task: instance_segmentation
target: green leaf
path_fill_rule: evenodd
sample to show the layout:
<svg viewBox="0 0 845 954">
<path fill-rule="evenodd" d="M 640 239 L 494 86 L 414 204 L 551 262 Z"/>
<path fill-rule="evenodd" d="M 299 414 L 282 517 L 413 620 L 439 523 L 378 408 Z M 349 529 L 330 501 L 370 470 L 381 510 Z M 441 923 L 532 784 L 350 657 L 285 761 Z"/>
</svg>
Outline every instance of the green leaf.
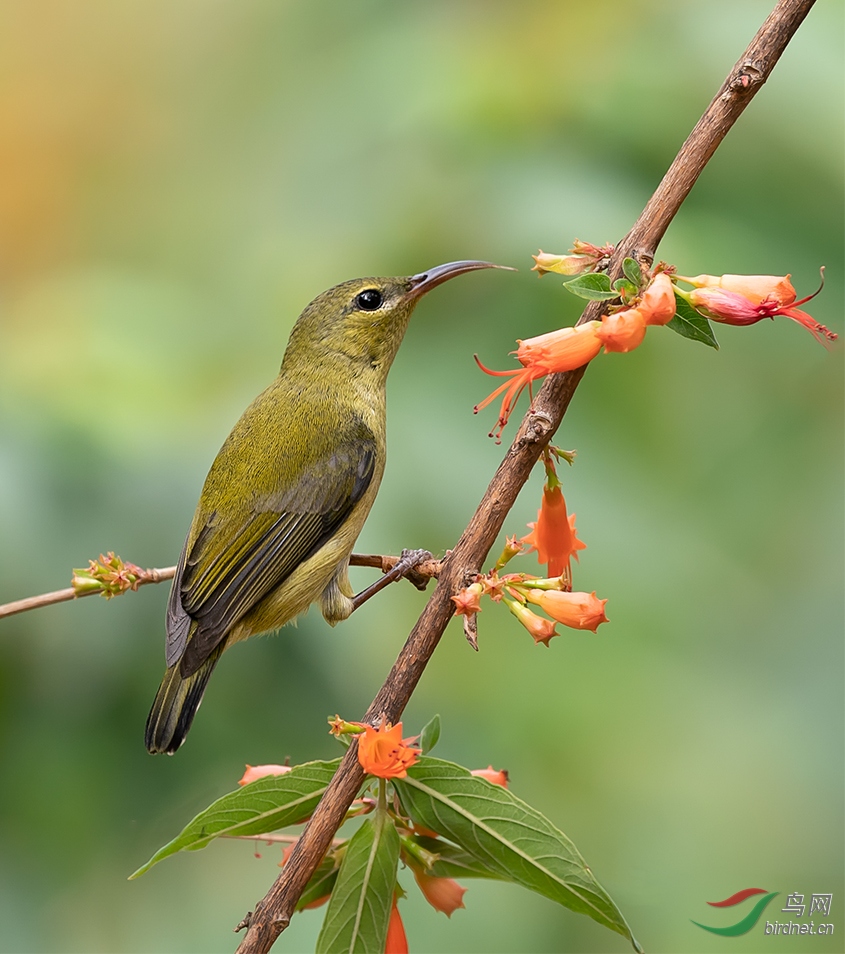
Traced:
<svg viewBox="0 0 845 954">
<path fill-rule="evenodd" d="M 594 920 L 629 939 L 636 950 L 640 949 L 620 911 L 595 878 L 571 841 L 546 818 L 507 790 L 470 774 L 468 770 L 449 762 L 423 756 L 408 771 L 407 778 L 393 782 L 404 810 L 416 824 L 434 831 L 460 846 L 494 875 L 520 884 Z"/>
<path fill-rule="evenodd" d="M 418 835 L 413 837 L 420 847 L 433 854 L 439 855 L 438 859 L 427 873 L 433 876 L 458 878 L 475 877 L 503 880 L 503 876 L 492 871 L 476 859 L 468 852 L 458 846 L 439 838 Z"/>
<path fill-rule="evenodd" d="M 420 735 L 420 747 L 423 753 L 427 753 L 431 751 L 439 739 L 441 732 L 441 721 L 438 713 L 425 725 Z"/>
<path fill-rule="evenodd" d="M 304 821 L 311 815 L 340 763 L 340 758 L 329 762 L 316 761 L 299 765 L 283 775 L 262 778 L 220 798 L 193 819 L 177 837 L 157 851 L 148 862 L 130 876 L 130 880 L 138 877 L 164 858 L 183 850 L 196 850 L 206 847 L 215 837 L 266 833 Z"/>
<path fill-rule="evenodd" d="M 639 263 L 634 259 L 629 257 L 624 259 L 622 265 L 623 273 L 629 281 L 639 289 L 644 283 L 642 272 Z"/>
<path fill-rule="evenodd" d="M 564 283 L 564 287 L 573 294 L 585 299 L 602 301 L 615 299 L 619 297 L 617 292 L 612 289 L 609 278 L 603 273 L 588 273 L 579 276 L 569 281 Z"/>
<path fill-rule="evenodd" d="M 354 954 L 383 954 L 395 888 L 400 846 L 400 838 L 392 821 L 385 810 L 378 810 L 373 817 L 367 819 L 347 844 L 345 853 L 329 903 L 324 922 L 316 943 L 316 954 Z"/>
<path fill-rule="evenodd" d="M 676 292 L 675 296 L 676 302 L 676 315 L 665 325 L 682 336 L 705 344 L 719 351 L 719 346 L 708 319 L 695 310 L 686 300 Z"/>
<path fill-rule="evenodd" d="M 613 289 L 617 292 L 619 296 L 628 301 L 638 295 L 639 287 L 624 278 L 616 280 L 613 284 Z"/>
<path fill-rule="evenodd" d="M 296 910 L 301 911 L 311 904 L 331 894 L 337 879 L 339 867 L 338 861 L 333 851 L 325 857 L 311 877 L 297 903 Z"/>
</svg>

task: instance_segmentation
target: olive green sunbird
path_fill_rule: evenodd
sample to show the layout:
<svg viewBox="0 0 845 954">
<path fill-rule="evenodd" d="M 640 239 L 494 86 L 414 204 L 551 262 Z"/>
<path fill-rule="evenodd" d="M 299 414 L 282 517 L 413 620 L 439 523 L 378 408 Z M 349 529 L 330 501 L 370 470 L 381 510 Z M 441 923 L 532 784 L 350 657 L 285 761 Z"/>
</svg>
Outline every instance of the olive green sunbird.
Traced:
<svg viewBox="0 0 845 954">
<path fill-rule="evenodd" d="M 317 602 L 330 625 L 347 618 L 355 606 L 347 573 L 350 554 L 375 499 L 385 466 L 386 379 L 418 299 L 440 283 L 469 271 L 498 266 L 482 261 L 457 261 L 410 277 L 357 279 L 340 284 L 318 295 L 304 310 L 293 327 L 278 377 L 246 410 L 223 445 L 209 471 L 173 580 L 166 616 L 166 671 L 146 723 L 145 743 L 150 753 L 174 753 L 186 737 L 212 672 L 223 650 L 237 641 L 282 627 Z"/>
</svg>

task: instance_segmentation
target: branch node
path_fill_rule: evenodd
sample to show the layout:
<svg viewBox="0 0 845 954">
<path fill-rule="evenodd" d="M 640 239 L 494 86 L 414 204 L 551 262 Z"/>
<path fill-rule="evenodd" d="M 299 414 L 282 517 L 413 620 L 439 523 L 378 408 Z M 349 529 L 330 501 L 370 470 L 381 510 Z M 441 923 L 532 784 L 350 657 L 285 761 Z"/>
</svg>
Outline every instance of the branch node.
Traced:
<svg viewBox="0 0 845 954">
<path fill-rule="evenodd" d="M 753 95 L 753 92 L 765 82 L 765 72 L 763 66 L 755 60 L 745 60 L 739 64 L 735 74 L 728 85 L 727 93 Z"/>
<path fill-rule="evenodd" d="M 536 410 L 531 410 L 525 424 L 525 428 L 518 441 L 520 447 L 529 444 L 545 441 L 550 435 L 553 430 L 553 422 L 550 416 L 544 411 Z"/>
<path fill-rule="evenodd" d="M 233 928 L 233 933 L 239 933 L 241 930 L 248 929 L 250 925 L 253 913 L 252 911 L 248 911 L 244 918 Z"/>
</svg>

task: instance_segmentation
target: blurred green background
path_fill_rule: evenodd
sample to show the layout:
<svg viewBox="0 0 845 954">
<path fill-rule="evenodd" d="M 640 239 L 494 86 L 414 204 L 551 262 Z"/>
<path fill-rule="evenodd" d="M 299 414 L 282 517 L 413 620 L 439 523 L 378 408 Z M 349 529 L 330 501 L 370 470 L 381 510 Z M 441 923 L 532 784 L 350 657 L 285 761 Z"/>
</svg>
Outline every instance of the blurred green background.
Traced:
<svg viewBox="0 0 845 954">
<path fill-rule="evenodd" d="M 508 368 L 514 341 L 575 321 L 580 307 L 555 278 L 529 273 L 532 251 L 564 251 L 574 237 L 611 242 L 625 234 L 690 129 L 771 7 L 769 2 L 361 2 L 0 0 L 0 602 L 68 585 L 70 570 L 109 548 L 146 567 L 175 563 L 208 465 L 242 409 L 275 375 L 292 321 L 321 289 L 359 274 L 407 274 L 456 258 L 484 258 L 520 267 L 519 273 L 476 273 L 440 288 L 419 307 L 391 377 L 388 474 L 357 550 L 394 553 L 409 545 L 442 552 L 456 541 L 504 451 L 486 436 L 496 414 L 470 411 L 493 386 L 471 360 Z M 570 835 L 649 951 L 841 951 L 843 920 L 842 359 L 785 318 L 744 329 L 719 328 L 720 353 L 656 329 L 636 353 L 597 359 L 580 388 L 556 442 L 580 453 L 564 489 L 586 543 L 575 584 L 609 598 L 610 623 L 597 635 L 569 632 L 539 648 L 501 607 L 484 609 L 478 655 L 452 623 L 404 718 L 409 734 L 439 711 L 445 730 L 436 754 L 473 766 L 508 767 L 513 789 Z M 104 952 L 232 951 L 232 928 L 278 874 L 279 850 L 230 841 L 169 860 L 133 884 L 125 877 L 212 799 L 232 789 L 245 764 L 334 756 L 324 717 L 363 713 L 426 598 L 402 583 L 332 631 L 315 611 L 279 636 L 236 648 L 217 670 L 188 743 L 173 760 L 146 755 L 142 726 L 163 668 L 164 585 L 109 603 L 93 599 L 18 616 L 0 623 L 0 950 Z M 683 272 L 791 273 L 800 295 L 814 290 L 823 263 L 828 285 L 809 311 L 842 334 L 842 7 L 821 2 L 698 182 L 659 250 Z M 403 874 L 410 896 L 402 908 L 414 952 L 626 951 L 624 940 L 518 887 L 470 882 L 465 908 L 449 921 L 428 907 Z M 767 912 L 775 920 L 787 893 L 833 893 L 834 938 L 765 938 L 761 925 L 737 940 L 715 937 L 690 924 L 737 920 L 706 905 L 749 885 L 782 892 Z M 297 916 L 278 950 L 312 950 L 322 911 Z M 540 503 L 539 471 L 505 525 L 520 534 Z"/>
</svg>

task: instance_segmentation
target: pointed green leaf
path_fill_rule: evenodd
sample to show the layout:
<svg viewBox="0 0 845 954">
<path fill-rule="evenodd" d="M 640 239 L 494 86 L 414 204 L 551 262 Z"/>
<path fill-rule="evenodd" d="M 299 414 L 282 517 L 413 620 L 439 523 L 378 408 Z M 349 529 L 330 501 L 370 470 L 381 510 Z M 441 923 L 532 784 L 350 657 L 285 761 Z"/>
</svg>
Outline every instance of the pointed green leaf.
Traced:
<svg viewBox="0 0 845 954">
<path fill-rule="evenodd" d="M 316 946 L 316 954 L 383 954 L 395 888 L 400 846 L 400 838 L 393 823 L 386 811 L 382 810 L 366 820 L 348 842 Z"/>
<path fill-rule="evenodd" d="M 623 260 L 623 273 L 629 281 L 639 289 L 644 283 L 642 272 L 639 264 L 635 259 L 628 257 Z"/>
<path fill-rule="evenodd" d="M 564 288 L 582 298 L 590 300 L 611 300 L 618 297 L 618 293 L 612 289 L 608 276 L 603 273 L 586 273 L 564 283 Z"/>
<path fill-rule="evenodd" d="M 177 837 L 157 851 L 149 861 L 130 876 L 130 880 L 138 877 L 164 858 L 183 850 L 196 850 L 206 847 L 215 837 L 267 833 L 305 820 L 311 815 L 340 763 L 340 758 L 329 762 L 316 761 L 299 765 L 283 775 L 262 778 L 220 798 L 193 819 Z"/>
<path fill-rule="evenodd" d="M 426 724 L 421 733 L 419 745 L 423 753 L 427 753 L 431 751 L 439 739 L 441 732 L 441 722 L 439 714 L 435 714 L 431 720 Z"/>
<path fill-rule="evenodd" d="M 393 782 L 404 810 L 416 824 L 434 831 L 460 846 L 493 873 L 537 892 L 573 910 L 584 914 L 629 939 L 635 948 L 640 950 L 624 918 L 612 900 L 597 881 L 571 841 L 546 818 L 507 790 L 472 775 L 464 768 L 446 761 L 423 756 L 408 771 L 407 778 Z"/>
<path fill-rule="evenodd" d="M 440 838 L 434 838 L 418 835 L 413 838 L 420 847 L 429 852 L 437 855 L 438 859 L 427 873 L 436 877 L 476 877 L 503 880 L 503 876 L 493 871 L 462 848 Z"/>
<path fill-rule="evenodd" d="M 685 299 L 676 293 L 676 315 L 665 325 L 682 336 L 705 344 L 719 351 L 719 346 L 708 319 L 695 310 Z"/>
<path fill-rule="evenodd" d="M 334 852 L 330 852 L 323 860 L 315 871 L 306 886 L 296 905 L 296 910 L 301 911 L 311 904 L 322 899 L 331 894 L 337 879 L 339 867 L 339 861 Z M 345 852 L 345 845 L 337 851 Z"/>
</svg>

